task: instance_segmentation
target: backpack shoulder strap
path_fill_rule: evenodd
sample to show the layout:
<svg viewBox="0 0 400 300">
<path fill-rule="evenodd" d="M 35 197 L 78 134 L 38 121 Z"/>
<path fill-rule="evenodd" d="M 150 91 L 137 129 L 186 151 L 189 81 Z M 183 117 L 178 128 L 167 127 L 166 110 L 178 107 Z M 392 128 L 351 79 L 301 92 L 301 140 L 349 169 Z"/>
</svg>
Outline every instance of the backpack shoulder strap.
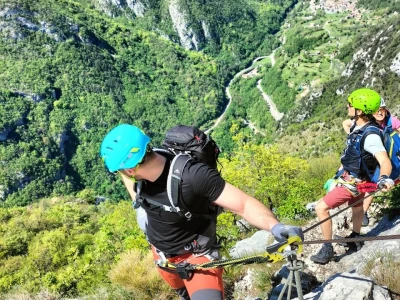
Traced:
<svg viewBox="0 0 400 300">
<path fill-rule="evenodd" d="M 147 203 L 160 208 L 166 211 L 173 212 L 175 212 L 174 208 L 170 206 L 164 205 L 158 202 L 151 199 L 142 197 L 141 192 L 142 192 L 143 182 L 144 181 L 136 181 L 134 189 L 135 187 L 136 196 L 135 200 L 133 203 L 133 207 L 136 209 L 140 207 L 142 203 Z"/>
<path fill-rule="evenodd" d="M 376 126 L 372 125 L 368 125 L 365 129 L 361 134 L 362 135 L 359 143 L 359 147 L 360 155 L 364 149 L 364 143 L 367 136 L 371 134 L 378 134 L 384 146 L 386 145 L 384 143 L 382 130 Z M 371 181 L 374 181 L 376 176 L 377 168 L 372 174 L 369 170 L 364 160 L 362 159 L 361 158 L 361 163 L 364 170 L 367 174 Z"/>
<path fill-rule="evenodd" d="M 167 184 L 167 192 L 170 203 L 172 208 L 180 215 L 185 218 L 189 220 L 191 219 L 192 215 L 185 205 L 184 205 L 183 201 L 178 201 L 181 195 L 181 191 L 182 175 L 185 167 L 189 161 L 194 159 L 188 154 L 177 154 L 172 161 L 170 167 Z"/>
<path fill-rule="evenodd" d="M 139 208 L 141 203 L 142 203 L 141 194 L 143 184 L 143 180 L 142 182 L 141 180 L 134 183 L 134 191 L 136 194 L 135 199 L 133 203 L 133 205 L 134 209 L 135 209 Z"/>
<path fill-rule="evenodd" d="M 170 165 L 167 182 L 167 191 L 168 199 L 171 205 L 164 205 L 154 200 L 148 198 L 144 198 L 141 194 L 144 181 L 139 181 L 135 183 L 136 198 L 133 204 L 135 209 L 142 205 L 141 204 L 145 203 L 150 204 L 154 206 L 159 207 L 165 211 L 178 213 L 182 217 L 189 221 L 193 216 L 214 219 L 216 214 L 192 214 L 187 207 L 184 202 L 182 198 L 182 193 L 181 189 L 182 183 L 182 176 L 184 169 L 188 163 L 194 159 L 190 154 L 183 153 L 175 156 Z M 167 150 L 164 150 L 166 154 L 171 153 Z"/>
<path fill-rule="evenodd" d="M 373 129 L 369 130 L 368 131 L 368 127 L 365 126 L 365 127 L 355 130 L 353 130 L 351 131 L 349 136 L 353 134 L 354 138 L 350 138 L 355 142 L 354 146 L 361 155 L 362 150 L 363 152 L 364 141 L 367 135 L 368 135 L 374 131 Z"/>
<path fill-rule="evenodd" d="M 360 145 L 360 150 L 362 151 L 364 148 L 364 143 L 367 136 L 371 134 L 378 134 L 383 142 L 383 138 L 382 129 L 379 128 L 373 125 L 369 125 L 371 126 L 367 126 L 360 134 L 361 134 Z"/>
</svg>

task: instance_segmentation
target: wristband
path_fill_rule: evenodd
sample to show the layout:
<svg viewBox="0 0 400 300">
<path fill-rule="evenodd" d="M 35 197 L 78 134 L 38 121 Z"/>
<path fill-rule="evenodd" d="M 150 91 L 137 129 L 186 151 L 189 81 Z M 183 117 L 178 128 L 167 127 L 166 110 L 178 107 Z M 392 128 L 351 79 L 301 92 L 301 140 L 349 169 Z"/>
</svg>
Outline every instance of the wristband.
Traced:
<svg viewBox="0 0 400 300">
<path fill-rule="evenodd" d="M 385 175 L 381 175 L 378 180 L 379 181 L 383 179 L 389 179 L 389 176 Z"/>
</svg>

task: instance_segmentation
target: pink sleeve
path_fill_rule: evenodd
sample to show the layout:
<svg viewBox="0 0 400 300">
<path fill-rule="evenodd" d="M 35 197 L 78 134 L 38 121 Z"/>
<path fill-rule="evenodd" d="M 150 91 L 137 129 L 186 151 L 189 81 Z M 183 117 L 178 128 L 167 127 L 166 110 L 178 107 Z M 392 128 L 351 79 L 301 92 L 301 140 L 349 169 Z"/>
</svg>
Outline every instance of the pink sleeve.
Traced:
<svg viewBox="0 0 400 300">
<path fill-rule="evenodd" d="M 400 120 L 393 116 L 391 116 L 392 129 L 396 129 L 400 128 Z"/>
</svg>

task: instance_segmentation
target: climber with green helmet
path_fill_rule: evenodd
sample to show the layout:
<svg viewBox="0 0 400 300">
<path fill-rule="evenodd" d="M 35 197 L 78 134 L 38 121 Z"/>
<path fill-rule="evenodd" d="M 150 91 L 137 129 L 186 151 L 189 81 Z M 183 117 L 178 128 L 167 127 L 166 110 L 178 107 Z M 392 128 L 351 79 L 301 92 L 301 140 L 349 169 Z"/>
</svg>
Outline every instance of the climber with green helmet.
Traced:
<svg viewBox="0 0 400 300">
<path fill-rule="evenodd" d="M 371 176 L 379 164 L 380 170 L 379 178 L 377 181 L 378 187 L 383 191 L 390 190 L 394 185 L 393 180 L 389 178 L 392 169 L 392 165 L 381 139 L 379 132 L 380 128 L 374 118 L 373 114 L 379 110 L 381 102 L 381 97 L 376 91 L 366 88 L 362 88 L 354 91 L 349 95 L 347 104 L 348 114 L 354 122 L 354 126 L 348 135 L 346 143 L 346 148 L 341 158 L 341 167 L 337 176 L 340 179 L 335 187 L 316 203 L 315 210 L 320 221 L 329 217 L 329 210 L 337 207 L 345 203 L 351 204 L 365 197 L 365 193 L 360 193 L 357 189 L 357 184 L 372 180 Z M 362 202 L 352 207 L 353 232 L 347 237 L 351 238 L 359 236 L 360 234 L 363 217 L 363 204 Z M 321 249 L 314 255 L 310 257 L 312 261 L 319 264 L 325 264 L 334 258 L 333 247 L 331 243 L 324 243 Z M 324 239 L 328 240 L 332 239 L 332 222 L 330 219 L 321 224 L 321 228 Z M 361 243 L 347 243 L 349 249 L 357 251 L 361 248 Z"/>
<path fill-rule="evenodd" d="M 375 121 L 379 124 L 382 129 L 386 130 L 390 130 L 390 132 L 396 131 L 400 135 L 400 121 L 398 118 L 391 114 L 387 107 L 385 100 L 381 97 L 381 102 L 379 110 L 374 114 Z M 370 207 L 374 197 L 370 196 L 363 201 L 364 217 L 363 216 L 362 226 L 369 226 L 369 221 L 368 210 Z M 348 135 L 355 124 L 355 120 L 350 119 L 346 119 L 342 124 L 343 128 Z"/>
<path fill-rule="evenodd" d="M 241 216 L 254 226 L 271 232 L 277 241 L 282 242 L 293 236 L 304 238 L 301 228 L 281 224 L 269 209 L 259 201 L 230 184 L 222 178 L 217 170 L 200 161 L 193 160 L 184 165 L 182 173 L 178 170 L 177 174 L 181 174 L 180 196 L 187 207 L 196 216 L 190 219 L 183 219 L 175 212 L 168 210 L 163 210 L 159 207 L 151 207 L 151 203 L 142 202 L 139 207 L 146 211 L 138 220 L 140 227 L 145 230 L 156 262 L 163 259 L 175 264 L 198 264 L 208 262 L 220 258 L 216 237 L 216 223 L 202 212 L 211 206 L 216 207 L 220 206 Z M 119 173 L 132 199 L 140 198 L 157 200 L 165 206 L 169 205 L 167 182 L 169 178 L 170 167 L 174 162 L 170 156 L 154 151 L 150 145 L 150 138 L 137 127 L 126 124 L 121 124 L 111 130 L 103 140 L 100 149 L 100 154 L 109 171 Z M 190 276 L 186 274 L 184 269 L 177 273 L 167 269 L 161 265 L 157 263 L 158 270 L 163 279 L 172 287 L 183 300 L 224 299 L 224 295 L 222 275 L 223 270 L 219 268 L 203 270 L 194 270 Z M 134 180 L 141 180 L 141 190 L 135 189 Z M 173 176 L 177 175 L 174 167 Z"/>
</svg>

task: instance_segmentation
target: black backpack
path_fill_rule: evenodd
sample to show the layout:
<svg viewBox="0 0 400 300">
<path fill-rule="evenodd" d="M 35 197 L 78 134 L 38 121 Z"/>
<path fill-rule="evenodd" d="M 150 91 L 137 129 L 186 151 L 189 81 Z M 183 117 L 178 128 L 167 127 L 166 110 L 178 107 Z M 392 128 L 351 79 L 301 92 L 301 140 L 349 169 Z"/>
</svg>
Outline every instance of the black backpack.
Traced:
<svg viewBox="0 0 400 300">
<path fill-rule="evenodd" d="M 163 148 L 158 148 L 152 149 L 158 153 L 162 153 L 173 156 L 168 175 L 167 190 L 169 201 L 171 205 L 167 206 L 150 199 L 146 199 L 141 196 L 142 182 L 136 182 L 136 196 L 135 207 L 138 207 L 141 203 L 146 202 L 150 204 L 161 208 L 166 211 L 175 212 L 189 221 L 193 215 L 181 199 L 181 187 L 183 171 L 187 163 L 193 160 L 200 161 L 207 164 L 211 167 L 217 169 L 218 158 L 220 150 L 215 141 L 205 133 L 196 127 L 181 125 L 177 125 L 166 132 L 165 139 L 162 145 Z M 215 214 L 209 216 L 219 214 L 221 210 L 214 208 Z"/>
</svg>

